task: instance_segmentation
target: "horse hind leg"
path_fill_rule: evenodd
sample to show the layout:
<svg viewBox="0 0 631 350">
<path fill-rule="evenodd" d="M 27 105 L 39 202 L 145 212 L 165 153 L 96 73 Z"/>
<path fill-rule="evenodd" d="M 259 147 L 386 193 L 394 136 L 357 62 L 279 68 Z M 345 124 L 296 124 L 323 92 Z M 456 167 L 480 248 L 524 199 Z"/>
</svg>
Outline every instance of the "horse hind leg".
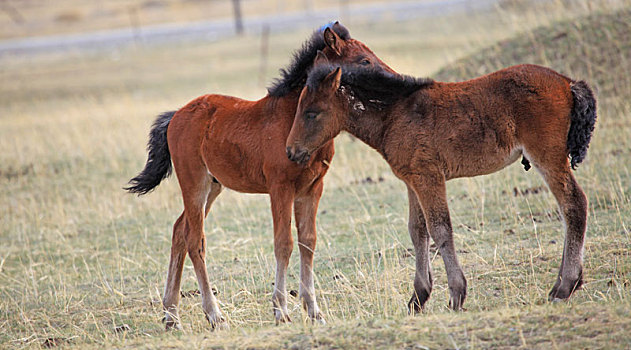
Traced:
<svg viewBox="0 0 631 350">
<path fill-rule="evenodd" d="M 548 186 L 555 197 L 565 224 L 566 231 L 563 252 L 562 260 L 557 279 L 548 297 L 550 301 L 566 300 L 583 284 L 583 269 L 582 265 L 587 216 L 588 200 L 572 174 L 567 156 L 561 152 L 553 152 L 559 154 L 553 154 L 549 151 L 544 155 L 533 155 L 532 160 L 535 167 L 539 170 Z M 565 150 L 565 147 L 558 147 L 559 150 Z"/>
<path fill-rule="evenodd" d="M 228 328 L 215 296 L 212 292 L 206 266 L 205 257 L 207 243 L 203 227 L 204 219 L 211 205 L 221 190 L 217 185 L 212 183 L 212 178 L 207 174 L 202 177 L 197 177 L 196 181 L 190 182 L 183 193 L 186 219 L 187 223 L 186 248 L 193 265 L 202 297 L 202 306 L 208 321 L 213 329 L 218 327 L 223 328 Z M 196 179 L 191 176 L 186 179 Z"/>
<path fill-rule="evenodd" d="M 583 265 L 582 267 L 584 243 L 586 230 L 587 211 L 588 205 L 586 196 L 576 181 L 570 170 L 568 165 L 566 171 L 544 176 L 559 205 L 565 223 L 566 229 L 562 261 L 557 280 L 553 288 L 549 294 L 549 301 L 563 300 L 569 298 L 575 290 L 581 287 L 583 280 Z"/>
<path fill-rule="evenodd" d="M 184 262 L 187 254 L 186 238 L 188 234 L 187 220 L 184 211 L 174 224 L 173 231 L 170 261 L 163 300 L 163 305 L 165 313 L 163 321 L 167 330 L 172 329 L 181 329 L 181 325 L 178 314 L 177 309 L 180 299 L 180 293 L 181 279 Z M 206 200 L 205 209 L 205 216 L 207 216 L 214 201 L 222 190 L 222 185 L 214 180 Z"/>
<path fill-rule="evenodd" d="M 173 229 L 171 252 L 169 267 L 167 275 L 167 280 L 163 300 L 163 305 L 165 314 L 163 321 L 167 330 L 172 329 L 181 329 L 181 325 L 179 319 L 177 309 L 180 299 L 180 290 L 182 271 L 187 252 L 185 243 L 186 231 L 186 220 L 183 212 L 175 223 Z"/>
<path fill-rule="evenodd" d="M 212 205 L 223 189 L 223 187 L 213 176 L 211 184 L 211 188 L 207 197 L 205 207 L 205 218 L 207 217 Z"/>
</svg>

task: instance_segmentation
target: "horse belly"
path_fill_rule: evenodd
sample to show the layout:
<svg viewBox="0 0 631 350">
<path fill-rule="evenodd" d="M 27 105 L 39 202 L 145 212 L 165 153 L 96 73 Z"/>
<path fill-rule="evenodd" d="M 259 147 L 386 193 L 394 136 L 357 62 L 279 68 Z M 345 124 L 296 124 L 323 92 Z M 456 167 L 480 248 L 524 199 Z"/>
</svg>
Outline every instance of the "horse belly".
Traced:
<svg viewBox="0 0 631 350">
<path fill-rule="evenodd" d="M 514 132 L 515 126 L 506 118 L 484 118 L 473 125 L 469 124 L 467 128 L 456 129 L 444 146 L 439 148 L 442 158 L 446 164 L 446 173 L 448 178 L 467 177 L 489 174 L 500 170 L 517 160 L 521 154 L 521 150 L 517 147 Z"/>
<path fill-rule="evenodd" d="M 203 146 L 204 149 L 203 158 L 209 173 L 219 181 L 222 185 L 235 191 L 246 193 L 267 193 L 266 180 L 263 171 L 263 156 L 256 147 L 247 147 L 247 145 L 236 142 L 226 139 L 219 138 L 219 139 L 206 139 Z"/>
<path fill-rule="evenodd" d="M 222 162 L 222 165 L 231 164 L 228 166 L 209 166 L 209 173 L 220 183 L 224 186 L 235 191 L 245 193 L 267 193 L 268 191 L 264 180 L 253 174 L 248 174 L 247 169 L 241 168 L 237 165 L 235 169 L 235 163 Z"/>
<path fill-rule="evenodd" d="M 521 150 L 515 148 L 509 151 L 505 151 L 493 150 L 496 152 L 487 152 L 475 154 L 469 153 L 460 155 L 459 159 L 447 163 L 446 175 L 447 179 L 463 177 L 470 177 L 490 174 L 498 171 L 515 162 L 521 154 Z"/>
</svg>

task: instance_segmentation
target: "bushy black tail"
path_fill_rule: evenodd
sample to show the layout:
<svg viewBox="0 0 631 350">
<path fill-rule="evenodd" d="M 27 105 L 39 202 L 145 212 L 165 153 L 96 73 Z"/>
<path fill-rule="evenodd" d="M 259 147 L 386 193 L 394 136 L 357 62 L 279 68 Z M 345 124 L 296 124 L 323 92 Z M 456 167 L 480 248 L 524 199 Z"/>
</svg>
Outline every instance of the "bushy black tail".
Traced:
<svg viewBox="0 0 631 350">
<path fill-rule="evenodd" d="M 587 151 L 595 125 L 597 117 L 596 108 L 596 101 L 592 91 L 586 82 L 581 81 L 571 83 L 570 87 L 573 98 L 573 108 L 571 112 L 571 123 L 567 140 L 567 145 L 571 159 L 571 168 L 576 170 L 576 166 L 583 161 L 587 154 Z"/>
<path fill-rule="evenodd" d="M 170 122 L 176 111 L 172 111 L 164 113 L 157 117 L 151 129 L 147 148 L 148 152 L 148 158 L 144 169 L 135 177 L 129 181 L 129 186 L 124 188 L 127 192 L 143 195 L 151 191 L 160 184 L 160 182 L 171 174 L 172 170 L 171 156 L 168 148 L 167 137 L 167 129 Z"/>
</svg>

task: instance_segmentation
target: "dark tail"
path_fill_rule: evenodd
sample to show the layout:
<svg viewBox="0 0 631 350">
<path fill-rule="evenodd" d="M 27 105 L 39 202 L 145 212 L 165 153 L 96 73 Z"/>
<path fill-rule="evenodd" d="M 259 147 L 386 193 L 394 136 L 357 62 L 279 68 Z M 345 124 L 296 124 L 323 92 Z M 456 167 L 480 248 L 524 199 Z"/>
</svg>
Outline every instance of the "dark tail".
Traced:
<svg viewBox="0 0 631 350">
<path fill-rule="evenodd" d="M 586 82 L 582 81 L 570 83 L 570 87 L 573 98 L 573 107 L 571 113 L 571 122 L 567 140 L 567 145 L 571 159 L 571 168 L 576 170 L 576 166 L 585 159 L 591 138 L 595 125 L 597 117 L 596 108 L 596 101 L 592 91 Z"/>
<path fill-rule="evenodd" d="M 127 192 L 143 195 L 151 191 L 160 184 L 160 182 L 171 174 L 172 170 L 171 156 L 168 148 L 167 137 L 167 129 L 170 122 L 176 111 L 172 111 L 164 113 L 157 117 L 151 129 L 147 148 L 148 152 L 148 158 L 144 169 L 135 177 L 129 181 L 129 186 L 124 188 Z"/>
</svg>

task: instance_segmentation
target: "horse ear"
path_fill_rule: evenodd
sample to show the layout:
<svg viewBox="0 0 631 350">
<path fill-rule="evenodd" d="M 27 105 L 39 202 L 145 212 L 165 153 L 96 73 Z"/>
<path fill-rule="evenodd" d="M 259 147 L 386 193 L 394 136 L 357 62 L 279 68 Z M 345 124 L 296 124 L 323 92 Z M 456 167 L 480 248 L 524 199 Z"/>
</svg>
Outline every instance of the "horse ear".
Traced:
<svg viewBox="0 0 631 350">
<path fill-rule="evenodd" d="M 325 54 L 320 50 L 318 50 L 316 56 L 316 57 L 314 60 L 314 66 L 317 65 L 328 64 L 329 62 Z"/>
<path fill-rule="evenodd" d="M 331 24 L 331 28 L 339 30 L 341 29 L 341 23 L 340 25 L 339 21 L 335 21 L 335 24 L 334 22 L 332 26 Z M 336 31 L 337 30 L 332 31 L 335 33 Z"/>
<path fill-rule="evenodd" d="M 327 85 L 331 87 L 332 90 L 338 90 L 341 84 L 341 73 L 342 75 L 341 67 L 337 67 L 335 70 L 330 73 L 325 77 L 324 81 Z"/>
<path fill-rule="evenodd" d="M 334 50 L 337 55 L 341 57 L 341 53 L 344 43 L 344 41 L 332 30 L 328 27 L 324 30 L 323 34 L 324 38 L 325 44 L 333 50 Z"/>
<path fill-rule="evenodd" d="M 339 33 L 337 32 L 341 33 L 345 32 L 347 36 L 348 34 L 349 36 L 348 29 L 341 24 L 337 21 L 331 26 L 334 30 L 334 32 Z"/>
</svg>

